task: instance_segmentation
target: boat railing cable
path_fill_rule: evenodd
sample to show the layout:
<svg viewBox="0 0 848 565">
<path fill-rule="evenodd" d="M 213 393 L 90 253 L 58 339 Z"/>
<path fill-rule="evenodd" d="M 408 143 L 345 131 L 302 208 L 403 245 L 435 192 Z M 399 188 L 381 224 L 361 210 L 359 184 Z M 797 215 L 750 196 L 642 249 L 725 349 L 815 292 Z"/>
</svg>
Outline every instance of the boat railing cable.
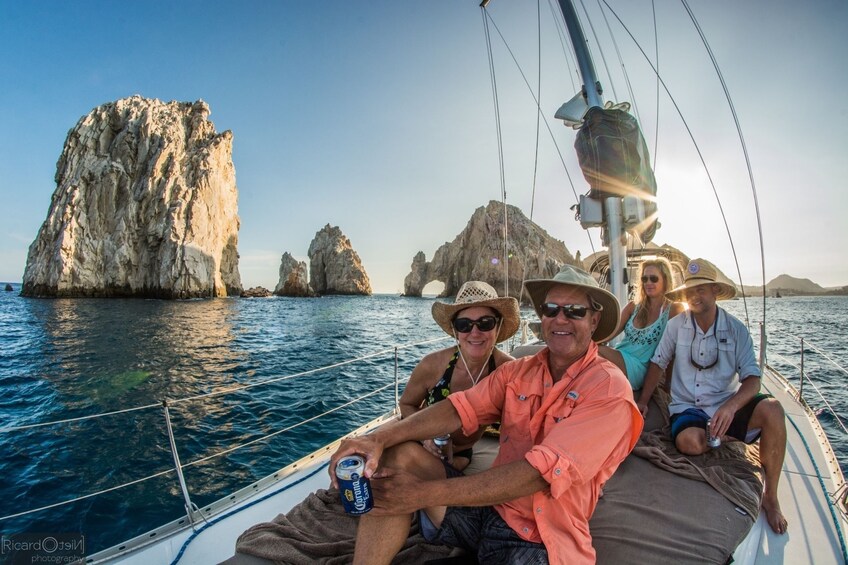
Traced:
<svg viewBox="0 0 848 565">
<path fill-rule="evenodd" d="M 430 344 L 451 339 L 448 335 L 409 344 L 398 345 L 358 357 L 332 364 L 288 375 L 273 378 L 250 384 L 238 385 L 215 391 L 176 399 L 168 399 L 169 405 L 173 405 L 233 393 L 252 388 L 301 377 L 336 368 L 392 353 L 396 351 Z M 89 415 L 24 425 L 4 427 L 0 428 L 0 433 L 7 433 L 54 425 L 72 423 L 148 409 L 161 408 L 161 401 L 157 403 Z"/>
<path fill-rule="evenodd" d="M 837 410 L 831 405 L 826 396 L 816 384 L 812 377 L 812 373 L 821 371 L 818 369 L 810 370 L 805 367 L 805 350 L 808 346 L 831 363 L 833 367 L 839 371 L 848 375 L 848 371 L 829 355 L 813 344 L 804 338 L 790 334 L 789 335 L 799 340 L 801 345 L 800 354 L 800 363 L 796 364 L 784 355 L 776 354 L 772 351 L 772 355 L 793 368 L 798 371 L 799 376 L 798 399 L 803 401 L 809 405 L 803 393 L 805 383 L 813 387 L 822 402 L 845 434 L 848 435 L 848 429 L 840 417 Z"/>
<path fill-rule="evenodd" d="M 62 506 L 94 497 L 103 494 L 141 483 L 157 477 L 164 476 L 175 472 L 175 469 L 171 468 L 148 476 L 121 484 L 67 500 L 20 512 L 0 517 L 0 521 L 4 521 L 10 519 L 27 515 Z"/>
<path fill-rule="evenodd" d="M 376 389 L 317 415 L 298 422 L 292 425 L 247 442 L 189 462 L 182 465 L 182 468 L 187 468 L 238 450 L 261 442 L 286 432 L 290 431 L 308 423 L 316 420 L 366 399 L 394 386 L 394 383 L 390 383 Z"/>
<path fill-rule="evenodd" d="M 0 517 L 0 521 L 11 519 L 70 504 L 141 483 L 156 478 L 177 473 L 189 520 L 194 523 L 193 515 L 197 515 L 197 507 L 191 500 L 188 486 L 182 474 L 181 470 L 267 440 L 343 409 L 380 393 L 391 387 L 395 388 L 395 397 L 399 384 L 397 354 L 399 350 L 425 345 L 450 339 L 446 336 L 405 345 L 399 345 L 357 358 L 288 376 L 286 378 L 311 374 L 321 370 L 347 365 L 390 353 L 394 355 L 395 374 L 392 382 L 382 386 L 349 401 L 287 427 L 213 454 L 185 463 L 180 463 L 170 419 L 169 408 L 178 402 L 207 398 L 212 395 L 197 395 L 176 400 L 165 399 L 162 403 L 62 420 L 33 425 L 4 428 L 4 432 L 24 430 L 47 425 L 80 421 L 156 407 L 163 408 L 172 456 L 174 461 L 174 467 L 147 476 L 70 499 Z M 218 392 L 222 394 L 283 380 L 283 378 L 275 378 L 258 383 Z"/>
<path fill-rule="evenodd" d="M 848 428 L 842 421 L 837 412 L 830 403 L 822 391 L 811 378 L 811 371 L 805 371 L 805 380 L 809 385 L 813 387 L 815 391 L 828 410 L 834 418 L 839 426 L 846 435 L 848 435 Z M 801 372 L 801 367 L 790 360 L 790 359 L 783 355 L 773 353 L 773 356 L 788 365 Z M 804 397 L 803 399 L 805 403 L 810 404 Z M 801 393 L 799 388 L 799 401 L 801 398 Z"/>
<path fill-rule="evenodd" d="M 179 463 L 179 459 L 176 455 L 177 466 L 148 476 L 81 496 L 56 503 L 0 517 L 0 521 L 18 517 L 69 504 L 134 485 L 162 476 L 176 472 L 180 478 L 180 484 L 187 507 L 197 509 L 196 505 L 191 502 L 187 485 L 182 475 L 182 469 L 190 467 L 266 440 L 270 438 L 292 430 L 375 395 L 395 385 L 391 383 L 378 388 L 336 407 L 287 427 L 208 456 L 185 463 Z M 175 445 L 172 441 L 172 447 L 175 451 Z M 190 518 L 193 513 L 187 512 Z"/>
</svg>

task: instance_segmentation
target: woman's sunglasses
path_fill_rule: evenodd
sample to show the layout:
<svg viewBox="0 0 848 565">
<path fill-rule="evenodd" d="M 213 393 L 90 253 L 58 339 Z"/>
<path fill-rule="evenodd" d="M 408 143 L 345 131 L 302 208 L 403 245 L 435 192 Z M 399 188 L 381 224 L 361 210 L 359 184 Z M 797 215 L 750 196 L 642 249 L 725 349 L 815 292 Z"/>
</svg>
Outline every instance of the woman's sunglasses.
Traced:
<svg viewBox="0 0 848 565">
<path fill-rule="evenodd" d="M 581 319 L 585 317 L 590 308 L 582 305 L 574 304 L 559 305 L 554 303 L 545 303 L 540 306 L 540 311 L 543 316 L 551 318 L 556 318 L 561 310 L 567 319 Z"/>
<path fill-rule="evenodd" d="M 646 276 L 642 276 L 641 278 L 641 282 L 646 284 L 649 280 L 651 283 L 655 283 L 659 282 L 660 278 L 656 275 L 648 275 Z"/>
<path fill-rule="evenodd" d="M 499 320 L 496 316 L 484 316 L 475 320 L 467 318 L 457 318 L 452 321 L 453 328 L 460 333 L 470 333 L 475 325 L 482 332 L 492 331 L 497 325 Z"/>
</svg>

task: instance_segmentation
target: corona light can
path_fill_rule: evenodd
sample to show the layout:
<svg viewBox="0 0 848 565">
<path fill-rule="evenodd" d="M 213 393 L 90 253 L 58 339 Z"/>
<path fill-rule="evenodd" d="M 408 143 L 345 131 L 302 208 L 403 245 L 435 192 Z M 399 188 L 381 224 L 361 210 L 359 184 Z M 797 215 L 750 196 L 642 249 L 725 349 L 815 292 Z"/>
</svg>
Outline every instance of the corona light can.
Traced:
<svg viewBox="0 0 848 565">
<path fill-rule="evenodd" d="M 357 515 L 365 514 L 373 508 L 373 497 L 370 486 L 370 480 L 364 476 L 365 460 L 359 456 L 349 456 L 342 459 L 337 463 L 335 471 L 339 486 L 341 501 L 345 510 L 348 514 Z"/>
</svg>

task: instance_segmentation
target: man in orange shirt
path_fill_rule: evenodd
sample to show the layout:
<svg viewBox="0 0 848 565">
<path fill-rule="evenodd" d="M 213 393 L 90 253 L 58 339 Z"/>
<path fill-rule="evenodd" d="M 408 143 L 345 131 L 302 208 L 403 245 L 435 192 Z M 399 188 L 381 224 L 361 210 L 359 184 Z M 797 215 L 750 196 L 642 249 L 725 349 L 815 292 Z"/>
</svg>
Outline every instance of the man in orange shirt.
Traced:
<svg viewBox="0 0 848 565">
<path fill-rule="evenodd" d="M 635 445 L 643 425 L 627 379 L 615 365 L 598 356 L 597 344 L 613 334 L 619 322 L 619 303 L 612 294 L 599 288 L 591 275 L 567 265 L 552 279 L 526 281 L 525 286 L 542 323 L 542 331 L 547 347 L 534 355 L 503 364 L 485 380 L 405 419 L 382 427 L 374 433 L 344 441 L 331 460 L 330 470 L 335 485 L 334 464 L 343 456 L 358 453 L 366 458 L 365 475 L 370 477 L 375 497 L 375 508 L 359 520 L 354 564 L 388 564 L 406 540 L 414 511 L 419 510 L 425 536 L 435 542 L 465 549 L 481 563 L 595 563 L 588 523 L 603 485 Z M 475 475 L 447 478 L 445 467 L 431 457 L 429 463 L 409 455 L 422 451 L 406 449 L 407 442 L 426 440 L 461 428 L 466 432 L 496 421 L 501 421 L 500 451 L 491 469 Z"/>
</svg>

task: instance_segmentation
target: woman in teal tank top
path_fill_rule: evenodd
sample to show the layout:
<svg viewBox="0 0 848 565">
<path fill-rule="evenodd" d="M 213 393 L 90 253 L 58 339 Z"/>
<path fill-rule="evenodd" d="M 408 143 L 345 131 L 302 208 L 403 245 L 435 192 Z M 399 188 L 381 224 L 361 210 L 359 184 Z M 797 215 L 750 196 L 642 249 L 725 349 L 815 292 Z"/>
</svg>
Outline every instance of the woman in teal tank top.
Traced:
<svg viewBox="0 0 848 565">
<path fill-rule="evenodd" d="M 599 354 L 617 365 L 627 377 L 633 390 L 641 390 L 649 362 L 665 329 L 668 320 L 685 310 L 681 303 L 672 302 L 665 297 L 665 293 L 674 288 L 670 264 L 664 257 L 643 262 L 637 283 L 636 300 L 628 303 L 622 311 L 620 325 L 613 337 L 624 331 L 624 337 L 614 348 L 606 346 L 599 346 Z"/>
</svg>

